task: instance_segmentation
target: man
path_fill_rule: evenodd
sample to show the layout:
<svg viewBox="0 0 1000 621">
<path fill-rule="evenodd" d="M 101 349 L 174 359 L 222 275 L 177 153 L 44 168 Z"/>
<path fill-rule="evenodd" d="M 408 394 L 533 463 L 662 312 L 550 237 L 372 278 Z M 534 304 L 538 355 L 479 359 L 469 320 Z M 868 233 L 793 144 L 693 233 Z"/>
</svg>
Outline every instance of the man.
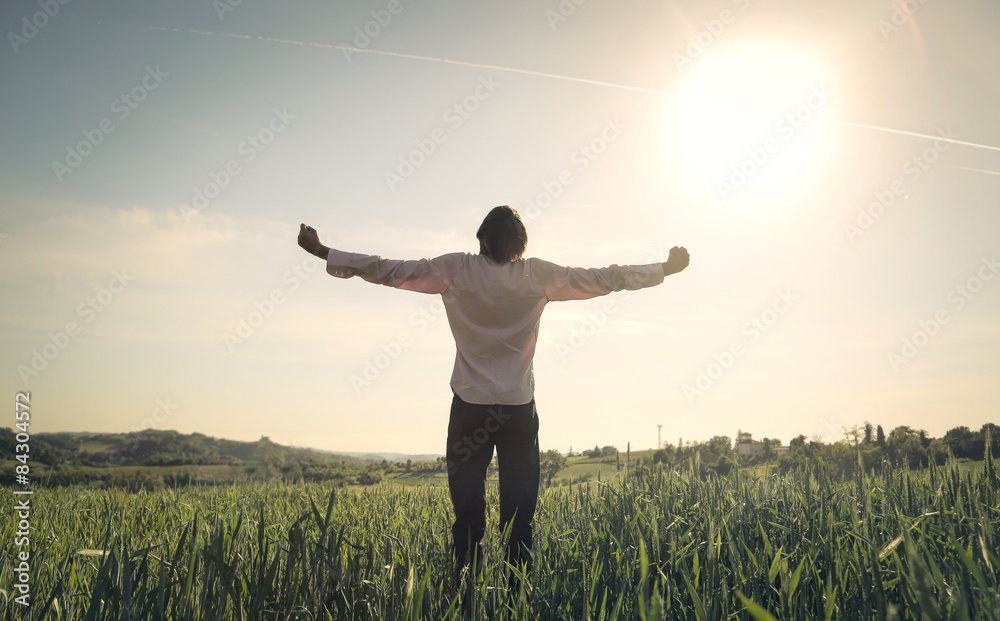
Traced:
<svg viewBox="0 0 1000 621">
<path fill-rule="evenodd" d="M 518 212 L 507 205 L 490 210 L 477 233 L 481 253 L 450 253 L 432 259 L 396 260 L 332 249 L 321 244 L 315 230 L 302 223 L 297 243 L 307 251 L 327 261 L 327 273 L 344 279 L 356 275 L 372 283 L 442 296 L 457 350 L 450 386 L 453 391 L 446 451 L 449 486 L 455 513 L 453 548 L 459 572 L 474 562 L 481 567 L 486 516 L 485 476 L 496 447 L 499 469 L 500 527 L 510 527 L 506 561 L 531 569 L 532 527 L 540 480 L 537 412 L 534 399 L 533 359 L 543 307 L 551 301 L 588 299 L 624 289 L 633 290 L 660 284 L 665 276 L 681 271 L 688 265 L 689 255 L 683 247 L 672 247 L 666 263 L 583 269 L 564 267 L 536 258 L 522 259 L 528 236 Z"/>
</svg>

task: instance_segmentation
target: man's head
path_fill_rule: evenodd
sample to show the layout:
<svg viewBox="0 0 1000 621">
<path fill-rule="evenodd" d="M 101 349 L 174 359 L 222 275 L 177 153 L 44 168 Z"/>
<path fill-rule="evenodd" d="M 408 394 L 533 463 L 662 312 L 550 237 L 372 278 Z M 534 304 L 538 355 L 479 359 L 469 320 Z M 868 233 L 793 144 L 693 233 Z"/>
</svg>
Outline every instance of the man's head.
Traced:
<svg viewBox="0 0 1000 621">
<path fill-rule="evenodd" d="M 480 242 L 480 254 L 488 257 L 499 263 L 505 263 L 519 260 L 525 251 L 528 239 L 526 229 L 517 211 L 509 206 L 496 206 L 489 212 L 480 227 L 476 235 Z"/>
</svg>

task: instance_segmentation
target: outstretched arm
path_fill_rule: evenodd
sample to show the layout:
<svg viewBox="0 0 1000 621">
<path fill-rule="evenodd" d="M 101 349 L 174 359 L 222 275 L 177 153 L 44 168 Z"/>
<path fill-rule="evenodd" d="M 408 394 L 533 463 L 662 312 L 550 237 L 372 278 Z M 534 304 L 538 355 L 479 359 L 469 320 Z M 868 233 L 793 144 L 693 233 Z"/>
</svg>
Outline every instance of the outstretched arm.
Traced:
<svg viewBox="0 0 1000 621">
<path fill-rule="evenodd" d="M 665 276 L 679 272 L 686 268 L 689 262 L 689 255 L 684 247 L 673 247 L 666 262 L 624 266 L 614 265 L 603 268 L 580 268 L 564 267 L 538 259 L 529 259 L 535 267 L 536 273 L 543 283 L 546 298 L 550 301 L 581 300 L 603 295 L 624 289 L 635 290 L 660 284 Z"/>
<path fill-rule="evenodd" d="M 674 246 L 670 251 L 668 257 L 668 261 L 662 263 L 665 276 L 682 271 L 688 266 L 690 260 L 688 251 L 683 247 Z"/>
<path fill-rule="evenodd" d="M 371 283 L 424 293 L 444 293 L 449 285 L 448 268 L 451 262 L 450 254 L 432 259 L 410 260 L 388 260 L 377 256 L 346 252 L 330 248 L 322 244 L 315 229 L 302 223 L 298 239 L 299 245 L 308 252 L 327 262 L 327 273 L 340 278 L 350 278 L 356 275 Z"/>
</svg>

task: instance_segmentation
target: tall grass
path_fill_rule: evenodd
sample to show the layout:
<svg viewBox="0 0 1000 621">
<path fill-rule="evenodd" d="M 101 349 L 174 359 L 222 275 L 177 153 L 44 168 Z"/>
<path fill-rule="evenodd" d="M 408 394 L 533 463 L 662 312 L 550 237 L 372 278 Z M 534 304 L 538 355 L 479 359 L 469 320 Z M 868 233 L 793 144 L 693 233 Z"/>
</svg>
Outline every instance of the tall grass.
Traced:
<svg viewBox="0 0 1000 621">
<path fill-rule="evenodd" d="M 536 515 L 536 563 L 519 597 L 504 598 L 505 569 L 496 521 L 497 493 L 491 487 L 486 569 L 465 594 L 475 618 L 506 619 L 1000 619 L 1000 559 L 996 554 L 1000 524 L 1000 486 L 991 460 L 985 468 L 972 474 L 953 463 L 918 474 L 886 467 L 880 474 L 859 474 L 849 481 L 833 481 L 823 471 L 762 478 L 738 472 L 723 478 L 700 479 L 695 470 L 634 469 L 618 481 L 543 490 Z M 0 612 L 6 619 L 281 619 L 406 620 L 462 618 L 449 555 L 452 510 L 446 489 L 375 487 L 354 492 L 313 485 L 267 485 L 138 492 L 38 489 L 32 498 L 31 606 L 27 610 L 11 601 L 15 521 L 4 511 L 0 539 L 3 561 L 0 584 L 8 596 Z M 4 489 L 4 503 L 13 506 L 12 493 Z"/>
</svg>

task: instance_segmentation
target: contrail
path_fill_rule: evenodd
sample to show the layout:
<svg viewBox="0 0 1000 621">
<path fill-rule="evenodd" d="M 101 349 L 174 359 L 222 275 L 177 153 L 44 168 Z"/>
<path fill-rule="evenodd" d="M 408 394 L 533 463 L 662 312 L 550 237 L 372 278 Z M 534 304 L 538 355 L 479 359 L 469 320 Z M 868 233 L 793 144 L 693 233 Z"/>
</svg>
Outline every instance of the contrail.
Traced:
<svg viewBox="0 0 1000 621">
<path fill-rule="evenodd" d="M 412 59 L 445 64 L 478 68 L 561 80 L 671 97 L 680 96 L 673 92 L 550 73 L 488 64 L 434 57 L 341 45 L 326 44 L 248 35 L 240 35 L 227 33 L 173 28 L 164 28 L 148 26 L 151 30 L 186 32 L 209 36 L 224 36 L 233 38 L 263 41 L 338 50 L 354 53 L 364 53 Z M 1000 152 L 1000 147 L 956 140 L 940 136 L 907 131 L 835 119 L 827 119 L 827 122 L 882 132 L 921 138 L 935 141 L 939 140 L 953 144 Z M 992 174 L 998 174 L 991 171 L 967 169 Z"/>
<path fill-rule="evenodd" d="M 996 151 L 1000 151 L 1000 147 L 986 145 L 956 140 L 936 135 L 931 135 L 888 128 L 846 121 L 834 119 L 827 119 L 828 122 L 891 133 L 934 140 L 939 140 L 949 143 Z"/>
<path fill-rule="evenodd" d="M 954 168 L 972 171 L 994 175 L 1000 176 L 1000 172 L 981 169 L 975 168 L 966 167 L 957 165 L 947 165 Z"/>
<path fill-rule="evenodd" d="M 153 30 L 162 31 L 170 30 L 210 36 L 215 35 L 241 39 L 256 40 L 339 50 L 354 53 L 365 53 L 406 58 L 441 63 L 536 76 L 627 90 L 667 96 L 677 96 L 671 92 L 590 79 L 480 63 L 441 58 L 340 45 L 325 44 L 273 38 L 261 36 L 241 35 L 209 31 L 173 29 L 153 27 L 148 27 Z"/>
<path fill-rule="evenodd" d="M 507 67 L 431 57 L 370 49 L 357 48 L 341 45 L 337 45 L 332 48 L 354 52 L 364 52 L 382 55 L 394 56 L 443 63 L 509 72 L 564 80 L 628 90 L 668 96 L 678 96 L 671 92 L 589 79 Z"/>
</svg>

